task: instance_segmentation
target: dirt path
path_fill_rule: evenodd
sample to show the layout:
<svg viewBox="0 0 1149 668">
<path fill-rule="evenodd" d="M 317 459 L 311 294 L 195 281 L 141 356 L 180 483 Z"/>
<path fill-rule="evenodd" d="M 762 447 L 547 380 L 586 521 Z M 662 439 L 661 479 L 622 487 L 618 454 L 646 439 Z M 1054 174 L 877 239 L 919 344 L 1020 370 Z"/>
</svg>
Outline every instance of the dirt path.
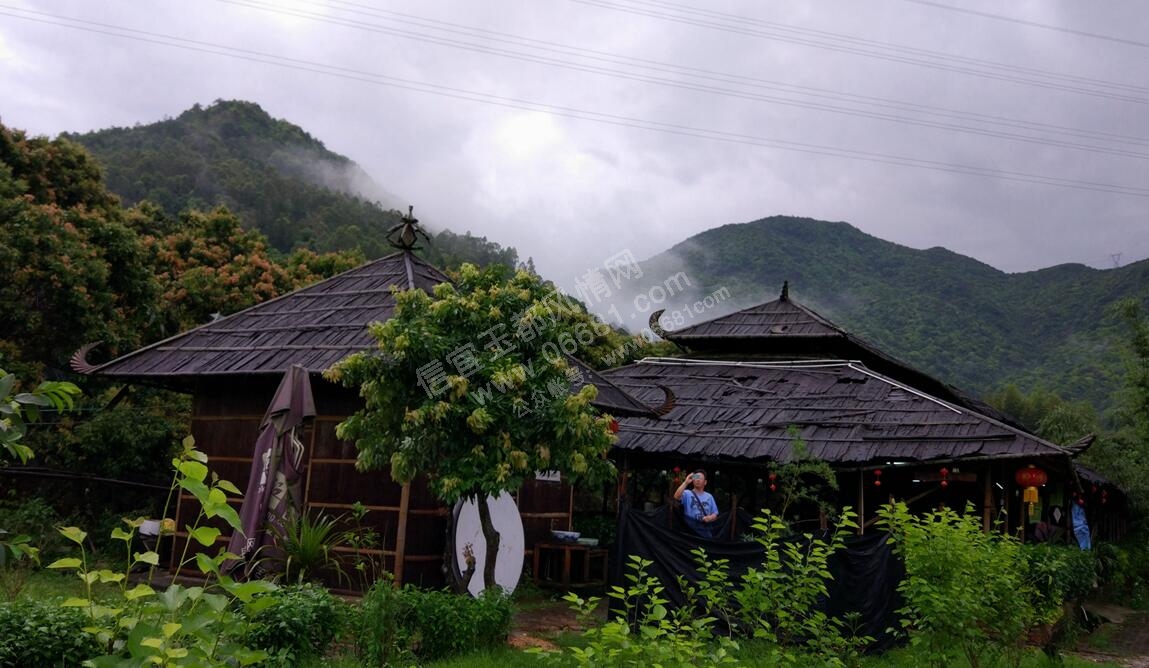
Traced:
<svg viewBox="0 0 1149 668">
<path fill-rule="evenodd" d="M 518 648 L 538 647 L 549 650 L 558 648 L 552 640 L 560 634 L 567 631 L 576 632 L 584 630 L 576 614 L 566 601 L 540 601 L 521 608 L 516 608 L 512 625 L 512 631 L 508 640 L 510 646 Z M 605 618 L 605 606 L 602 617 Z"/>
<path fill-rule="evenodd" d="M 1149 668 L 1149 612 L 1131 612 L 1118 623 L 1104 624 L 1086 639 L 1073 654 L 1082 658 L 1095 661 L 1108 661 L 1116 663 L 1126 668 Z"/>
</svg>

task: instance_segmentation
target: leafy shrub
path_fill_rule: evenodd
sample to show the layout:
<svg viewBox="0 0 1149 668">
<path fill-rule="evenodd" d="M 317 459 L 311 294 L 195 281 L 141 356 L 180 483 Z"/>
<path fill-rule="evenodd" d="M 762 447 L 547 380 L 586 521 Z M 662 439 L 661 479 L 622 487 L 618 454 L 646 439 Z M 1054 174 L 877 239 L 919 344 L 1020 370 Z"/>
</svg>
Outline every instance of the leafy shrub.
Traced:
<svg viewBox="0 0 1149 668">
<path fill-rule="evenodd" d="M 408 586 L 396 591 L 387 578 L 377 582 L 363 598 L 356 626 L 357 644 L 366 663 L 370 665 L 382 665 L 413 657 L 429 661 L 502 645 L 509 633 L 511 621 L 511 607 L 509 599 L 502 594 L 489 592 L 478 598 L 441 591 L 427 591 Z"/>
<path fill-rule="evenodd" d="M 1023 546 L 1026 562 L 1027 581 L 1040 595 L 1040 611 L 1045 621 L 1054 622 L 1064 603 L 1082 600 L 1091 590 L 1095 580 L 1094 557 L 1090 552 L 1068 547 L 1039 544 Z"/>
<path fill-rule="evenodd" d="M 253 624 L 247 636 L 247 646 L 265 650 L 271 655 L 291 661 L 306 657 L 322 656 L 341 628 L 344 617 L 343 604 L 325 589 L 309 584 L 282 587 L 261 597 L 275 601 L 256 613 L 251 620 Z"/>
<path fill-rule="evenodd" d="M 588 628 L 583 634 L 585 646 L 567 646 L 565 654 L 547 653 L 542 655 L 556 663 L 569 663 L 570 658 L 579 666 L 684 666 L 729 664 L 736 662 L 730 651 L 739 649 L 737 643 L 724 636 L 718 637 L 716 644 L 713 629 L 716 618 L 694 614 L 693 605 L 684 605 L 671 612 L 666 608 L 665 586 L 645 571 L 653 562 L 631 554 L 626 587 L 614 586 L 607 595 L 620 602 L 622 614 L 600 625 L 593 617 L 601 599 L 597 597 L 584 599 L 572 593 L 565 597 L 572 605 Z"/>
<path fill-rule="evenodd" d="M 406 632 L 402 627 L 404 601 L 400 591 L 394 587 L 392 575 L 386 574 L 364 594 L 355 619 L 354 632 L 358 651 L 365 664 L 370 666 L 397 665 L 401 659 L 411 659 L 410 652 L 406 651 Z"/>
<path fill-rule="evenodd" d="M 860 652 L 873 638 L 848 633 L 844 621 L 827 616 L 819 604 L 828 594 L 828 584 L 831 578 L 828 563 L 833 554 L 844 547 L 845 532 L 857 527 L 852 518 L 852 509 L 844 508 L 834 533 L 825 538 L 817 538 L 810 534 L 788 538 L 789 529 L 783 518 L 767 509 L 754 520 L 752 537 L 765 549 L 762 567 L 749 569 L 737 581 L 730 579 L 728 559 L 709 560 L 701 547 L 693 552 L 701 579 L 693 585 L 682 584 L 689 598 L 696 593 L 710 612 L 725 622 L 732 635 L 762 640 L 771 648 L 773 665 L 855 665 L 859 660 Z"/>
<path fill-rule="evenodd" d="M 102 653 L 101 646 L 94 637 L 82 631 L 88 620 L 84 612 L 76 608 L 63 608 L 55 601 L 48 602 L 25 600 L 10 604 L 0 603 L 0 666 L 16 668 L 64 665 L 78 665 L 83 661 Z"/>
<path fill-rule="evenodd" d="M 909 634 L 910 645 L 935 666 L 952 666 L 961 654 L 972 668 L 977 668 L 998 655 L 1016 664 L 1022 650 L 1024 635 L 1040 616 L 1032 602 L 1039 597 L 1026 574 L 1027 563 L 1021 545 L 1016 539 L 995 531 L 983 532 L 980 518 L 969 505 L 964 515 L 947 508 L 917 516 L 911 514 L 903 502 L 882 507 L 879 512 L 883 524 L 891 531 L 895 549 L 905 560 L 906 576 L 898 588 L 907 604 L 901 610 L 903 627 Z"/>
</svg>

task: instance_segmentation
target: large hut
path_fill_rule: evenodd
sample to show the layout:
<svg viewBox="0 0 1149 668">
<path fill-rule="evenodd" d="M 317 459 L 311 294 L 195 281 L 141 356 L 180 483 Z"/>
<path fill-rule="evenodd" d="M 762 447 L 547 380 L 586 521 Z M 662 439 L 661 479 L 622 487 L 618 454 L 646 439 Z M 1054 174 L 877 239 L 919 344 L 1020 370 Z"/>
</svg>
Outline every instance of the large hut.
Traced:
<svg viewBox="0 0 1149 668">
<path fill-rule="evenodd" d="M 662 418 L 633 417 L 622 419 L 616 454 L 628 476 L 628 493 L 638 501 L 660 502 L 667 494 L 666 472 L 701 465 L 710 469 L 714 489 L 728 504 L 753 510 L 770 503 L 770 472 L 791 459 L 798 441 L 811 456 L 829 463 L 838 478 L 837 507 L 851 505 L 861 517 L 862 532 L 875 523 L 877 508 L 893 499 L 906 501 L 914 511 L 944 505 L 961 509 L 970 503 L 980 514 L 986 528 L 1000 521 L 1005 529 L 1031 539 L 1055 535 L 1068 528 L 1071 504 L 1085 504 L 1109 538 L 1120 535 L 1124 525 L 1116 496 L 1099 495 L 1097 485 L 1079 480 L 1070 459 L 1089 445 L 1090 437 L 1066 448 L 1039 438 L 985 404 L 887 354 L 791 299 L 785 285 L 779 299 L 679 330 L 659 333 L 688 351 L 684 358 L 647 359 L 604 373 L 608 379 L 641 401 L 656 401 L 667 387 L 678 397 L 674 408 Z M 826 522 L 815 514 L 802 520 Z"/>
<path fill-rule="evenodd" d="M 335 516 L 347 514 L 357 502 L 368 509 L 365 525 L 379 533 L 380 545 L 360 552 L 374 556 L 401 583 L 437 585 L 444 581 L 442 565 L 449 513 L 429 492 L 424 478 L 403 486 L 393 482 L 387 471 L 364 473 L 356 471 L 356 448 L 336 437 L 335 426 L 363 405 L 357 393 L 324 380 L 320 374 L 339 360 L 374 345 L 367 325 L 390 318 L 395 305 L 393 289 L 430 289 L 449 277 L 412 253 L 409 245 L 402 250 L 331 278 L 214 321 L 96 367 L 89 372 L 127 383 L 142 383 L 186 392 L 193 397 L 192 433 L 214 472 L 242 487 L 251 474 L 254 449 L 267 408 L 286 372 L 296 364 L 306 370 L 314 398 L 315 416 L 304 423 L 299 439 L 303 447 L 300 486 L 304 511 Z M 566 483 L 541 475 L 515 493 L 524 526 L 526 558 L 532 555 L 534 544 L 550 538 L 550 529 L 568 529 L 571 519 L 571 492 Z M 581 366 L 583 380 L 601 385 L 597 405 L 613 415 L 646 414 L 650 411 L 604 381 L 586 366 Z M 182 529 L 198 511 L 193 497 L 184 494 L 179 500 L 174 555 L 180 554 L 187 537 Z M 223 532 L 218 541 L 221 547 L 230 539 L 228 527 L 216 524 Z"/>
</svg>

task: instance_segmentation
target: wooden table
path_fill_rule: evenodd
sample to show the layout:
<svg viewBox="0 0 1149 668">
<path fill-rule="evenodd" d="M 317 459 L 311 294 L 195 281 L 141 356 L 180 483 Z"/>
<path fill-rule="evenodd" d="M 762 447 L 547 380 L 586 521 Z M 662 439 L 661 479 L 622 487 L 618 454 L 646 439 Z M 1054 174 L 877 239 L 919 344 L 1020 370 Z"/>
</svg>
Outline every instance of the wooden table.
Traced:
<svg viewBox="0 0 1149 668">
<path fill-rule="evenodd" d="M 564 589 L 571 586 L 572 563 L 575 555 L 581 556 L 581 581 L 573 583 L 580 586 L 605 584 L 606 578 L 608 549 L 593 547 L 572 542 L 537 543 L 534 547 L 533 564 L 534 581 L 536 585 L 556 581 L 552 579 L 544 580 L 541 576 L 541 567 L 545 553 L 551 553 L 555 559 L 560 553 L 562 557 L 561 579 L 559 581 Z M 592 564 L 597 561 L 600 567 L 595 571 L 599 577 L 594 580 L 591 579 Z"/>
</svg>

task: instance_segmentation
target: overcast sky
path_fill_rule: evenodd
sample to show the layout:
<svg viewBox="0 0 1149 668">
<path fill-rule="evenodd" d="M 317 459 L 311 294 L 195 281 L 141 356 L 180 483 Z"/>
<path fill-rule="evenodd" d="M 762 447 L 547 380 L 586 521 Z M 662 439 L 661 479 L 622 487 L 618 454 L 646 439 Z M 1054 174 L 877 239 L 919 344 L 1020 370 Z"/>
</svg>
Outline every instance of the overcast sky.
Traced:
<svg viewBox="0 0 1149 668">
<path fill-rule="evenodd" d="M 338 153 L 351 157 L 430 226 L 473 231 L 534 257 L 541 273 L 564 284 L 625 247 L 646 258 L 706 228 L 782 214 L 846 221 L 868 233 L 916 248 L 944 246 L 1007 271 L 1025 271 L 1071 261 L 1103 268 L 1149 257 L 1149 6 L 1144 0 L 972 2 L 953 0 L 825 0 L 815 3 L 716 0 L 356 0 L 200 0 L 0 0 L 0 121 L 39 135 L 149 123 L 217 99 L 244 99 L 300 126 Z"/>
</svg>

